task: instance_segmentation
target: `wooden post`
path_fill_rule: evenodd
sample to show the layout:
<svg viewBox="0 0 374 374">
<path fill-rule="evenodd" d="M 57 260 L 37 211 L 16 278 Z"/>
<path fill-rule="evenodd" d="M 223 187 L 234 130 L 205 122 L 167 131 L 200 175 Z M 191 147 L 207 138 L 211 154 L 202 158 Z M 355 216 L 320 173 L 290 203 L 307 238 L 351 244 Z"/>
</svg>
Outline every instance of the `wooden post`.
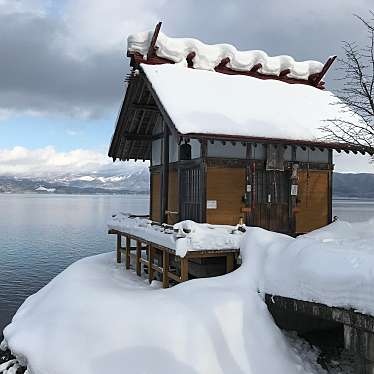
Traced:
<svg viewBox="0 0 374 374">
<path fill-rule="evenodd" d="M 150 244 L 148 247 L 148 262 L 149 264 L 148 269 L 148 273 L 149 283 L 151 284 L 153 280 L 154 276 L 154 271 L 152 267 L 153 263 L 154 255 L 154 250 L 152 246 Z"/>
<path fill-rule="evenodd" d="M 138 276 L 141 276 L 141 264 L 140 260 L 141 256 L 141 242 L 139 241 L 137 241 L 136 248 L 136 272 Z"/>
<path fill-rule="evenodd" d="M 168 274 L 169 270 L 169 254 L 166 250 L 162 250 L 163 256 L 163 288 L 168 288 L 169 286 L 169 278 Z"/>
<path fill-rule="evenodd" d="M 161 207 L 160 216 L 160 223 L 167 223 L 167 216 L 166 212 L 168 208 L 168 195 L 169 173 L 169 131 L 168 127 L 166 123 L 164 123 L 163 145 L 162 152 L 162 156 L 161 181 L 161 200 L 160 209 Z"/>
<path fill-rule="evenodd" d="M 206 205 L 207 193 L 207 160 L 208 152 L 207 148 L 208 148 L 207 140 L 203 140 L 201 143 L 201 163 L 200 168 L 201 172 L 200 185 L 200 222 L 205 223 L 207 219 Z"/>
<path fill-rule="evenodd" d="M 234 254 L 232 253 L 228 253 L 226 257 L 226 273 L 229 273 L 233 271 L 234 269 Z"/>
<path fill-rule="evenodd" d="M 181 267 L 181 282 L 187 281 L 188 279 L 188 259 L 187 257 L 183 257 L 182 259 L 181 257 L 181 263 L 180 261 Z"/>
<path fill-rule="evenodd" d="M 121 234 L 117 234 L 116 253 L 117 251 L 117 263 L 121 263 Z"/>
<path fill-rule="evenodd" d="M 125 265 L 126 269 L 130 269 L 130 255 L 131 239 L 128 237 L 126 237 L 126 243 L 125 260 Z"/>
</svg>

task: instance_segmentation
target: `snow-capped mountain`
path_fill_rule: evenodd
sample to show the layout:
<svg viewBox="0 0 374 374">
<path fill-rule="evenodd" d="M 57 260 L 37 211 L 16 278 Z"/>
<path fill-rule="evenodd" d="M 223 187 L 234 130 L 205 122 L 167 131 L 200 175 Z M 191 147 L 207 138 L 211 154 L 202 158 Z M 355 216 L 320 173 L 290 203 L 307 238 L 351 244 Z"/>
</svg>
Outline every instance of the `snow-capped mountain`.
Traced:
<svg viewBox="0 0 374 374">
<path fill-rule="evenodd" d="M 149 176 L 148 165 L 143 164 L 114 170 L 110 168 L 87 174 L 88 173 L 77 174 L 79 173 L 38 177 L 28 177 L 0 176 L 0 192 L 11 193 L 31 192 L 40 193 L 148 193 L 149 189 Z"/>
</svg>

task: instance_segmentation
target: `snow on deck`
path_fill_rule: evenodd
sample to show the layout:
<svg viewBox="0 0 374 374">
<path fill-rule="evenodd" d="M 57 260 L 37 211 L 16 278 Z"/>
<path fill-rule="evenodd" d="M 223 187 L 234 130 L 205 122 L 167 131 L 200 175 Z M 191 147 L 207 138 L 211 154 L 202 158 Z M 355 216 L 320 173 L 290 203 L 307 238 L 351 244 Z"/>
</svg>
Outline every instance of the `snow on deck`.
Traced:
<svg viewBox="0 0 374 374">
<path fill-rule="evenodd" d="M 186 65 L 186 58 L 190 52 L 194 52 L 193 64 L 195 69 L 212 70 L 224 59 L 228 57 L 231 61 L 226 65 L 234 70 L 241 71 L 249 71 L 256 65 L 260 63 L 261 67 L 258 71 L 263 74 L 274 75 L 279 75 L 283 70 L 290 69 L 288 77 L 306 80 L 311 74 L 320 73 L 324 65 L 320 62 L 311 60 L 307 61 L 297 62 L 290 56 L 285 55 L 279 56 L 269 56 L 263 51 L 259 50 L 243 51 L 239 51 L 233 46 L 229 44 L 224 44 L 208 45 L 194 38 L 170 38 L 160 31 L 156 43 L 156 55 L 169 60 Z M 128 36 L 128 52 L 138 52 L 146 57 L 154 31 L 146 31 Z"/>
<path fill-rule="evenodd" d="M 173 230 L 157 225 L 152 225 L 152 221 L 140 217 L 130 218 L 128 214 L 120 213 L 113 216 L 108 224 L 108 228 L 124 232 L 166 247 L 174 250 L 178 256 L 184 257 L 189 251 L 214 250 L 238 249 L 244 232 L 239 231 L 237 226 L 202 224 L 198 224 L 192 221 L 183 221 L 175 225 Z"/>
<path fill-rule="evenodd" d="M 240 75 L 227 75 L 209 71 L 185 68 L 177 65 L 168 64 L 160 65 L 140 65 L 154 88 L 162 104 L 179 132 L 183 134 L 199 133 L 210 134 L 232 135 L 246 137 L 307 141 L 319 141 L 325 134 L 320 130 L 321 126 L 325 126 L 327 120 L 338 120 L 359 123 L 359 118 L 350 111 L 330 92 L 306 85 L 300 84 L 287 84 L 283 82 L 274 80 L 266 80 Z"/>
</svg>

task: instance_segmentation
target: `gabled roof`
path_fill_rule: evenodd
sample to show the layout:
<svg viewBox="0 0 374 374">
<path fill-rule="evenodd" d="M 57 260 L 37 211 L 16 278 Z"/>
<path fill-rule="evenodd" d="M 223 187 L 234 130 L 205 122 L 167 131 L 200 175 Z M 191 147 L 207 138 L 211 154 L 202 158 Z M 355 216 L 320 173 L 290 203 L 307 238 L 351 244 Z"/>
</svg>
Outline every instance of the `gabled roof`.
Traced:
<svg viewBox="0 0 374 374">
<path fill-rule="evenodd" d="M 155 35 L 146 34 L 129 38 L 129 54 L 132 58 L 133 69 L 108 155 L 114 159 L 149 159 L 151 155 L 151 140 L 158 136 L 153 131 L 157 123 L 163 120 L 176 137 L 238 141 L 291 144 L 374 154 L 374 149 L 367 147 L 328 141 L 321 129 L 330 119 L 359 124 L 361 120 L 344 105 L 331 92 L 321 89 L 320 81 L 327 67 L 313 61 L 298 63 L 286 58 L 288 69 L 296 78 L 285 78 L 288 73 L 282 75 L 282 56 L 268 65 L 276 68 L 279 75 L 269 75 L 264 78 L 269 69 L 259 72 L 233 72 L 233 68 L 239 68 L 231 61 L 240 60 L 227 45 L 209 46 L 199 45 L 195 39 L 170 40 L 164 35 L 157 41 Z M 208 69 L 203 68 L 213 66 L 223 55 L 218 53 L 221 49 L 232 54 L 226 62 L 231 64 L 231 68 L 223 67 Z M 310 80 L 307 74 L 318 75 L 318 80 Z M 192 57 L 190 48 L 200 48 Z M 188 46 L 180 53 L 175 52 L 182 46 Z M 207 51 L 205 62 L 201 55 L 202 51 Z M 200 65 L 195 68 L 196 60 Z M 144 54 L 148 47 L 148 54 Z"/>
</svg>

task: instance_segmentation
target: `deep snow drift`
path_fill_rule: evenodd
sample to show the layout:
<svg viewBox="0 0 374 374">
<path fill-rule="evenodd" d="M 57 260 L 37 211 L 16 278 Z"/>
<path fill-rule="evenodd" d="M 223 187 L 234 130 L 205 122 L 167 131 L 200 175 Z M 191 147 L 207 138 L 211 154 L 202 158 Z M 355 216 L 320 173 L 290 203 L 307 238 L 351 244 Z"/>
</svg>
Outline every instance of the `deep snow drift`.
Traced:
<svg viewBox="0 0 374 374">
<path fill-rule="evenodd" d="M 308 300 L 320 295 L 321 299 L 330 300 L 339 285 L 339 304 L 351 305 L 349 298 L 363 307 L 366 299 L 365 310 L 371 310 L 371 302 L 366 285 L 373 281 L 374 268 L 373 251 L 374 221 L 362 224 L 335 223 L 326 228 L 296 239 L 257 228 L 249 228 L 241 243 L 242 265 L 238 270 L 221 277 L 193 280 L 168 289 L 160 289 L 157 281 L 149 286 L 146 281 L 125 270 L 123 264 L 115 264 L 114 253 L 86 258 L 73 264 L 37 293 L 26 300 L 4 332 L 5 342 L 21 362 L 27 365 L 30 374 L 56 374 L 135 373 L 242 374 L 267 374 L 326 373 L 316 363 L 317 354 L 312 350 L 306 350 L 297 340 L 286 337 L 275 325 L 261 296 L 264 291 L 294 292 L 293 296 L 304 296 Z"/>
</svg>

